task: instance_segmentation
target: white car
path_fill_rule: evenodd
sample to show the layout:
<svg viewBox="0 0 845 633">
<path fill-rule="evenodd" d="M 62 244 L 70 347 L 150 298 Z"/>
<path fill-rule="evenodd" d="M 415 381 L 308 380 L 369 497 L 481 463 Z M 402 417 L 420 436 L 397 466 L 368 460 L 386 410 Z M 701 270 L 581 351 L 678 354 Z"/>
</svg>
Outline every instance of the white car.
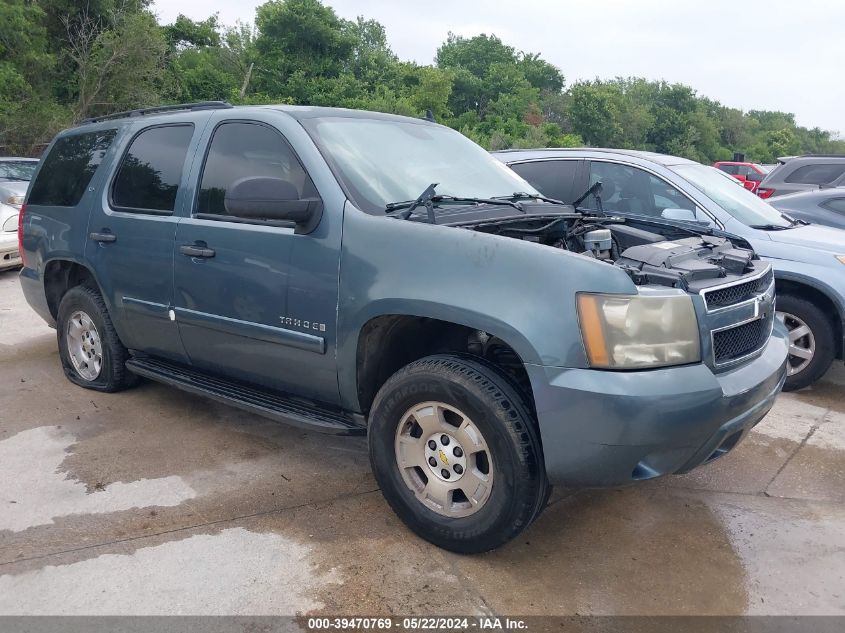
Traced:
<svg viewBox="0 0 845 633">
<path fill-rule="evenodd" d="M 38 159 L 6 157 L 1 157 L 0 162 L 0 271 L 18 267 L 22 264 L 18 249 L 17 230 L 18 214 L 23 203 L 27 188 L 38 163 Z"/>
</svg>

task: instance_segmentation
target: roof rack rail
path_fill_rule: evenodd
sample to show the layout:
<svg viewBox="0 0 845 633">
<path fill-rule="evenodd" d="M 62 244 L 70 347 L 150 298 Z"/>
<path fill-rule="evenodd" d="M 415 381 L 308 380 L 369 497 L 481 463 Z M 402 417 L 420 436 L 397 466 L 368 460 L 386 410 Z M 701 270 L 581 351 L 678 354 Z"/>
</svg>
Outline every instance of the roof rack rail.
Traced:
<svg viewBox="0 0 845 633">
<path fill-rule="evenodd" d="M 776 161 L 783 163 L 796 158 L 845 158 L 845 154 L 841 153 L 823 154 L 807 153 L 803 154 L 788 156 L 778 157 Z"/>
<path fill-rule="evenodd" d="M 201 102 L 166 105 L 154 107 L 143 108 L 83 119 L 80 124 L 85 124 L 99 122 L 109 120 L 147 115 L 152 114 L 189 110 L 189 111 L 219 109 L 229 109 L 234 107 L 229 102 L 223 101 L 205 101 Z"/>
</svg>

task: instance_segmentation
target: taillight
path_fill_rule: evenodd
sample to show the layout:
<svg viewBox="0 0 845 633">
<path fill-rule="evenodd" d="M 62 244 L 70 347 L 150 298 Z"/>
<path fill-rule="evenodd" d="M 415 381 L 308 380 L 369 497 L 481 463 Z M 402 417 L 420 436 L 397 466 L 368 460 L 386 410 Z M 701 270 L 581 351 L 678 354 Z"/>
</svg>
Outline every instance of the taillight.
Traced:
<svg viewBox="0 0 845 633">
<path fill-rule="evenodd" d="M 763 199 L 767 199 L 771 197 L 775 190 L 768 188 L 759 188 L 757 191 L 757 195 Z"/>
<path fill-rule="evenodd" d="M 18 217 L 18 249 L 21 259 L 23 266 L 26 266 L 26 262 L 25 258 L 23 242 L 23 229 L 26 206 L 22 205 L 19 212 Z"/>
</svg>

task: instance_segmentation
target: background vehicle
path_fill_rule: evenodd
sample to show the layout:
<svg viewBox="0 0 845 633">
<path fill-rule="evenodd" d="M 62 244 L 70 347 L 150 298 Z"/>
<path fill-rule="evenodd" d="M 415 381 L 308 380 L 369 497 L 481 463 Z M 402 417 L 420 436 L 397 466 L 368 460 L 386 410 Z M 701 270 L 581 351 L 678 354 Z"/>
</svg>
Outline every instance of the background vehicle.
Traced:
<svg viewBox="0 0 845 633">
<path fill-rule="evenodd" d="M 769 171 L 765 166 L 759 164 L 747 162 L 720 161 L 713 164 L 713 166 L 742 182 L 744 187 L 753 193 L 757 192 L 760 183 Z"/>
<path fill-rule="evenodd" d="M 202 103 L 103 117 L 61 134 L 51 145 L 31 187 L 20 226 L 25 266 L 20 277 L 26 299 L 46 321 L 56 324 L 60 359 L 67 378 L 82 387 L 113 392 L 132 385 L 137 374 L 312 430 L 344 435 L 368 434 L 371 465 L 387 502 L 414 531 L 440 546 L 460 552 L 488 551 L 512 538 L 533 521 L 544 507 L 552 484 L 613 486 L 691 469 L 730 451 L 771 408 L 786 376 L 787 334 L 774 315 L 774 282 L 770 265 L 726 239 L 611 219 L 545 200 L 529 184 L 458 132 L 424 120 L 349 110 L 286 106 L 234 108 L 224 103 Z"/>
<path fill-rule="evenodd" d="M 836 187 L 783 195 L 770 200 L 771 205 L 792 217 L 813 223 L 841 229 L 845 229 L 845 187 Z"/>
<path fill-rule="evenodd" d="M 601 203 L 606 212 L 630 217 L 647 218 L 657 223 L 681 219 L 711 228 L 718 234 L 730 234 L 744 239 L 760 256 L 772 260 L 777 282 L 777 306 L 790 331 L 790 373 L 785 390 L 797 389 L 813 383 L 828 369 L 833 360 L 845 358 L 845 339 L 843 335 L 845 308 L 845 233 L 835 229 L 790 221 L 770 205 L 739 187 L 724 172 L 681 158 L 639 151 L 582 148 L 578 149 L 505 151 L 494 154 L 546 195 L 569 202 L 576 200 L 596 181 L 602 181 Z M 590 196 L 582 203 L 585 208 L 597 209 L 596 196 Z"/>
<path fill-rule="evenodd" d="M 0 271 L 21 266 L 21 261 L 18 251 L 17 229 L 19 212 L 30 181 L 38 162 L 36 159 L 8 157 L 1 157 L 0 162 Z"/>
<path fill-rule="evenodd" d="M 758 194 L 761 198 L 767 199 L 791 193 L 814 190 L 821 188 L 845 186 L 845 155 L 808 155 L 804 156 L 779 158 L 780 164 L 764 178 L 759 187 Z"/>
</svg>

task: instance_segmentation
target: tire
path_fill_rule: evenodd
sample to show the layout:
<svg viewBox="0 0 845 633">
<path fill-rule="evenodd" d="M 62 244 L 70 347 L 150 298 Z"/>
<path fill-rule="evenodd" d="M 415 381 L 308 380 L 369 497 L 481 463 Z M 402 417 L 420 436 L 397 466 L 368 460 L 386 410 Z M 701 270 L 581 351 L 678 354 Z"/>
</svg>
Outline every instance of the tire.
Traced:
<svg viewBox="0 0 845 633">
<path fill-rule="evenodd" d="M 835 339 L 834 328 L 828 316 L 815 304 L 795 295 L 783 294 L 776 297 L 776 309 L 779 317 L 783 318 L 790 333 L 789 373 L 784 386 L 783 391 L 793 391 L 810 385 L 824 375 L 831 365 L 835 355 Z M 791 353 L 800 349 L 804 355 L 811 354 L 810 359 Z M 803 336 L 796 336 L 806 331 Z"/>
<path fill-rule="evenodd" d="M 60 302 L 57 318 L 57 335 L 60 358 L 65 375 L 71 382 L 85 388 L 103 392 L 116 392 L 132 386 L 138 382 L 138 377 L 124 367 L 129 354 L 117 336 L 103 299 L 97 290 L 84 286 L 76 286 L 67 291 Z"/>
<path fill-rule="evenodd" d="M 538 428 L 526 398 L 506 375 L 489 363 L 471 356 L 435 355 L 416 361 L 399 370 L 381 387 L 372 406 L 369 431 L 369 452 L 373 471 L 387 502 L 408 527 L 421 537 L 442 548 L 464 554 L 489 551 L 513 539 L 538 516 L 547 503 L 549 491 Z M 442 490 L 451 487 L 452 491 L 444 495 Z"/>
</svg>

